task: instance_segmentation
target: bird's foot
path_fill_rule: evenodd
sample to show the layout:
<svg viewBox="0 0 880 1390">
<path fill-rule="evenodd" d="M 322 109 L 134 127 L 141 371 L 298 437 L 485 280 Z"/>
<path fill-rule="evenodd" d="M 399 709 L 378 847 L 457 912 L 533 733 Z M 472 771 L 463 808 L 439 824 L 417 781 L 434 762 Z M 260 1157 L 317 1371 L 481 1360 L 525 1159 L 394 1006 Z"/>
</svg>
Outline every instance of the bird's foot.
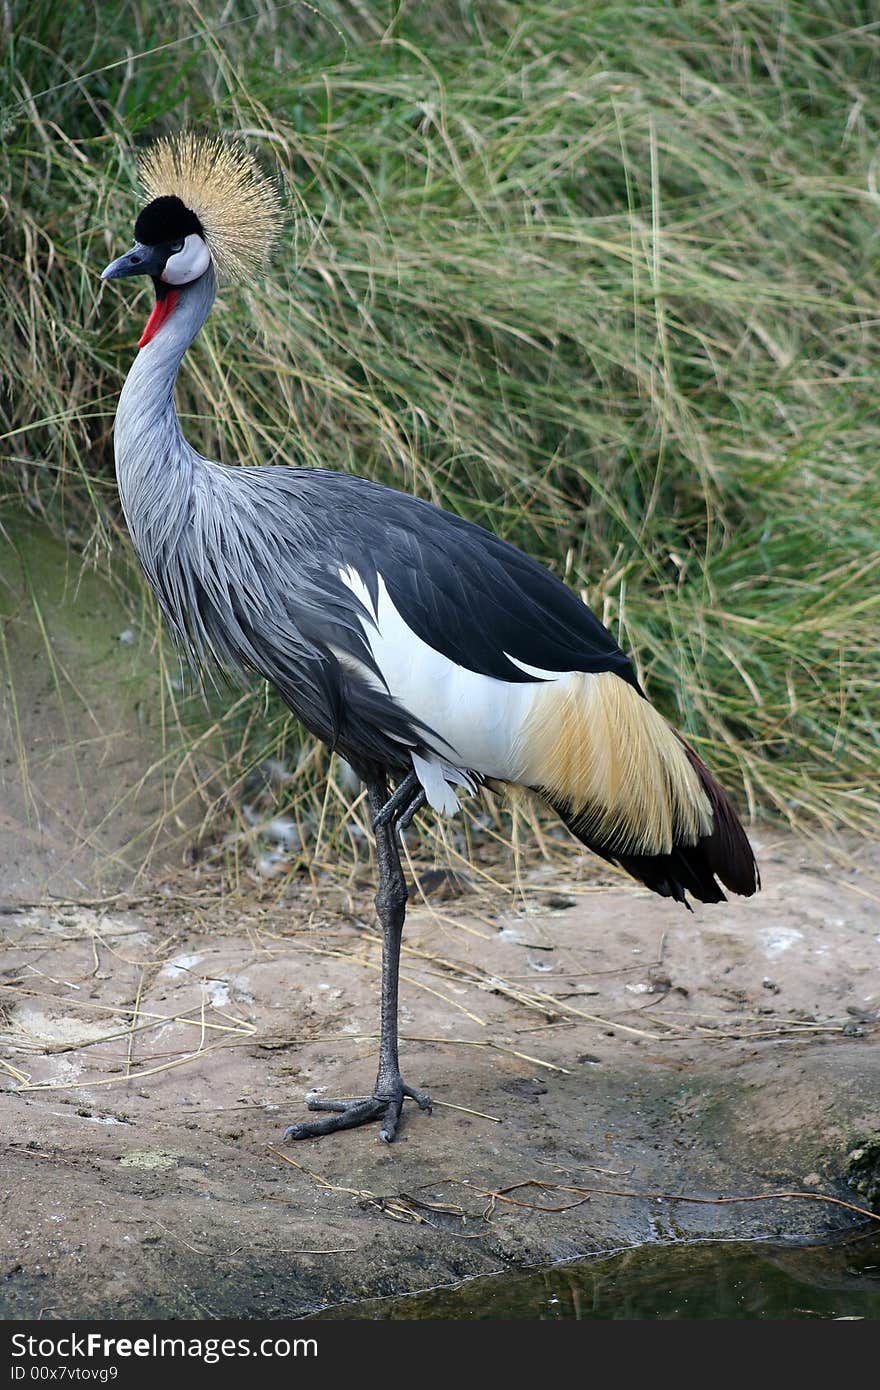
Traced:
<svg viewBox="0 0 880 1390">
<path fill-rule="evenodd" d="M 382 1142 L 391 1143 L 395 1139 L 404 1099 L 408 1097 L 416 1101 L 420 1109 L 432 1113 L 432 1104 L 429 1095 L 408 1086 L 399 1078 L 397 1085 L 388 1091 L 368 1097 L 345 1100 L 326 1099 L 314 1093 L 306 1095 L 306 1106 L 313 1111 L 327 1110 L 333 1113 L 316 1122 L 291 1125 L 284 1132 L 284 1139 L 292 1141 L 314 1137 L 319 1137 L 341 1130 L 352 1128 L 378 1120 L 382 1123 L 378 1137 Z"/>
<path fill-rule="evenodd" d="M 398 833 L 408 828 L 415 816 L 427 803 L 427 796 L 424 790 L 420 790 L 410 803 L 400 814 L 397 818 L 395 824 Z"/>
<path fill-rule="evenodd" d="M 375 832 L 393 822 L 398 831 L 407 828 L 415 815 L 426 803 L 426 795 L 414 772 L 408 774 L 373 818 L 372 825 Z"/>
</svg>

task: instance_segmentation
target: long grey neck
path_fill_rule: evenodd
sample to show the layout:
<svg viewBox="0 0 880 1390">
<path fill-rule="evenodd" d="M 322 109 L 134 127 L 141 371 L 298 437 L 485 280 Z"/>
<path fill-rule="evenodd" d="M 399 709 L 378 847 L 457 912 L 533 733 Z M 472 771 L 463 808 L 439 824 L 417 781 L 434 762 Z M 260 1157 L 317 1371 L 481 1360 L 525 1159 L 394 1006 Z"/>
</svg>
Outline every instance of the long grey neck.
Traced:
<svg viewBox="0 0 880 1390">
<path fill-rule="evenodd" d="M 212 265 L 199 279 L 181 290 L 179 302 L 155 337 L 138 353 L 123 387 L 117 411 L 114 433 L 117 480 L 128 527 L 142 563 L 150 576 L 169 545 L 173 543 L 188 516 L 194 469 L 200 457 L 182 436 L 174 399 L 174 386 L 182 358 L 207 317 L 216 295 L 216 280 Z"/>
</svg>

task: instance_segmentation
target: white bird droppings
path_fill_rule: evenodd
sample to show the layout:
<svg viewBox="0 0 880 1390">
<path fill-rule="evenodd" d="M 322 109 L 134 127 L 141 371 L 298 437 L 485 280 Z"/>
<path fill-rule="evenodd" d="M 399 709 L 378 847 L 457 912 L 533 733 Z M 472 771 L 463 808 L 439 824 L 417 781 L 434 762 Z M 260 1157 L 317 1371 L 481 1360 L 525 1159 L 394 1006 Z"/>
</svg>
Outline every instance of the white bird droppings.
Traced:
<svg viewBox="0 0 880 1390">
<path fill-rule="evenodd" d="M 764 948 L 765 954 L 768 959 L 774 959 L 778 957 L 802 940 L 804 935 L 800 930 L 793 928 L 778 927 L 763 929 L 757 933 L 758 939 Z"/>
<path fill-rule="evenodd" d="M 201 962 L 202 958 L 201 954 L 181 954 L 166 963 L 162 970 L 162 974 L 174 979 L 193 970 L 193 968 Z"/>
</svg>

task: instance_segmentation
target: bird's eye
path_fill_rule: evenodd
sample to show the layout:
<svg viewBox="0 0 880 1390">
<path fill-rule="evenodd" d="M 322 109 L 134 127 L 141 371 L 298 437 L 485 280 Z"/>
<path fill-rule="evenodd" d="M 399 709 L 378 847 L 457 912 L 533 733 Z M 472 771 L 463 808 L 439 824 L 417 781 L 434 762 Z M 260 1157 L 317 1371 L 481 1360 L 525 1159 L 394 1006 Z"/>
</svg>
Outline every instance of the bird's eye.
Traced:
<svg viewBox="0 0 880 1390">
<path fill-rule="evenodd" d="M 184 239 L 179 239 L 170 244 L 169 254 L 173 255 L 184 249 Z"/>
</svg>

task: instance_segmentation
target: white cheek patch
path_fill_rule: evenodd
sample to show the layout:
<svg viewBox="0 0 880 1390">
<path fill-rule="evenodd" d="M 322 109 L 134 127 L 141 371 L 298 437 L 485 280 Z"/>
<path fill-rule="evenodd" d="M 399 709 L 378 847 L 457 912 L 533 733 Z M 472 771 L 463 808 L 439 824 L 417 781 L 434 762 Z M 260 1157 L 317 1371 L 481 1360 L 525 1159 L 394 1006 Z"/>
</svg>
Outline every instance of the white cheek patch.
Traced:
<svg viewBox="0 0 880 1390">
<path fill-rule="evenodd" d="M 204 239 L 197 234 L 190 234 L 185 238 L 183 248 L 168 259 L 161 277 L 162 281 L 171 285 L 181 285 L 189 283 L 198 278 L 207 268 L 210 262 L 210 254 Z"/>
</svg>

